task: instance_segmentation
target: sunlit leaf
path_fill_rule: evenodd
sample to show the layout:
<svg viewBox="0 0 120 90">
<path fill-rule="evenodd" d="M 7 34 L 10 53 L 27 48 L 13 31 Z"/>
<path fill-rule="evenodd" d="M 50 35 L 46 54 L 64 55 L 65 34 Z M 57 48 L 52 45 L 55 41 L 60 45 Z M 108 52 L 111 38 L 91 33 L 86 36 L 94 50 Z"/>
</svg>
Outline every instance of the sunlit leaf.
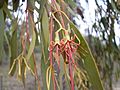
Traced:
<svg viewBox="0 0 120 90">
<path fill-rule="evenodd" d="M 26 60 L 29 60 L 29 64 L 32 71 L 34 74 L 34 68 L 35 66 L 34 61 L 35 57 L 34 59 L 34 54 L 33 54 L 35 46 L 36 40 L 36 35 L 34 27 L 35 26 L 33 20 L 32 16 L 29 16 L 29 28 L 30 26 L 29 31 L 31 31 L 32 35 L 32 37 L 30 43 L 28 42 L 27 48 L 28 50 L 28 54 L 26 56 Z"/>
<path fill-rule="evenodd" d="M 44 9 L 42 19 L 42 28 L 41 33 L 42 31 L 43 35 L 45 42 L 44 40 L 45 44 L 43 45 L 45 45 L 47 49 L 48 46 L 47 46 L 49 42 L 49 20 L 47 12 L 45 8 Z"/>
</svg>

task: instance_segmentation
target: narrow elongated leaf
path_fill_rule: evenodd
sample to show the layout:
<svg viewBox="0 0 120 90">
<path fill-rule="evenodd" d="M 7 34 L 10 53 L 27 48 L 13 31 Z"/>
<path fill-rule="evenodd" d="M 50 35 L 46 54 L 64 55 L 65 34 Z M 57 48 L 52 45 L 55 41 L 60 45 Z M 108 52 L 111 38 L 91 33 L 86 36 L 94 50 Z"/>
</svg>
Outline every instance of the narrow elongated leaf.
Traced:
<svg viewBox="0 0 120 90">
<path fill-rule="evenodd" d="M 16 18 L 13 22 L 12 27 L 13 25 L 12 30 L 12 36 L 10 44 L 11 49 L 11 53 L 10 64 L 10 69 L 14 61 L 17 57 L 17 47 L 18 49 L 17 40 L 17 20 Z M 10 74 L 12 77 L 14 75 L 16 68 L 16 63 L 11 73 Z"/>
<path fill-rule="evenodd" d="M 49 21 L 47 13 L 45 7 L 44 10 L 43 15 L 41 20 L 42 24 L 41 26 L 42 30 L 41 28 L 41 34 L 40 32 L 41 36 L 40 34 L 41 38 L 41 46 L 42 44 L 41 48 L 42 52 L 41 63 L 41 70 L 43 78 L 43 85 L 45 85 L 43 90 L 47 90 L 46 80 L 45 75 L 46 77 L 46 71 L 48 67 L 48 62 L 46 65 L 46 63 L 48 59 L 48 52 L 49 38 Z"/>
<path fill-rule="evenodd" d="M 47 46 L 49 42 L 49 21 L 47 12 L 45 8 L 44 9 L 42 19 L 42 30 L 45 42 L 46 47 Z"/>
<path fill-rule="evenodd" d="M 49 21 L 46 9 L 44 7 L 44 10 L 42 18 L 42 24 L 41 28 L 42 26 L 41 32 L 42 44 L 42 48 L 45 56 L 43 57 L 45 57 L 45 61 L 48 60 L 48 53 L 49 39 Z"/>
<path fill-rule="evenodd" d="M 30 42 L 28 39 L 28 42 L 26 46 L 27 46 L 27 49 L 28 53 L 26 57 L 27 62 L 28 61 L 30 69 L 33 75 L 34 73 L 35 75 L 35 66 L 36 68 L 35 64 L 34 51 L 36 40 L 36 36 L 35 25 L 33 16 L 33 12 L 35 3 L 35 0 L 28 0 L 27 3 L 28 11 L 29 9 L 28 16 L 28 22 L 29 30 L 26 31 L 30 32 L 27 34 L 29 34 L 28 38 L 32 40 Z"/>
<path fill-rule="evenodd" d="M 35 46 L 36 36 L 34 29 L 33 27 L 33 29 L 32 32 L 33 30 L 32 35 L 32 40 L 30 44 L 30 45 L 27 56 L 26 57 L 27 60 L 29 60 L 33 52 Z"/>
<path fill-rule="evenodd" d="M 5 24 L 4 19 L 3 10 L 1 8 L 0 13 L 0 63 L 2 59 L 2 51 L 3 53 L 2 49 L 3 51 L 3 46 L 4 34 L 4 30 Z"/>
<path fill-rule="evenodd" d="M 41 4 L 39 14 L 40 21 L 42 18 L 42 16 L 44 11 L 44 7 L 47 1 L 48 0 L 40 0 L 39 2 L 40 6 Z"/>
<path fill-rule="evenodd" d="M 82 56 L 82 57 L 84 61 L 84 66 L 87 72 L 89 77 L 89 81 L 91 82 L 92 86 L 92 90 L 103 90 L 102 82 L 101 82 L 99 74 L 98 69 L 96 65 L 95 61 L 92 55 L 87 43 L 79 31 L 71 21 L 70 26 L 73 31 L 78 37 L 81 43 L 80 42 L 80 47 L 81 47 L 84 49 L 80 51 L 84 53 L 86 50 L 86 52 L 85 56 Z M 81 54 L 80 52 L 79 54 Z"/>
</svg>

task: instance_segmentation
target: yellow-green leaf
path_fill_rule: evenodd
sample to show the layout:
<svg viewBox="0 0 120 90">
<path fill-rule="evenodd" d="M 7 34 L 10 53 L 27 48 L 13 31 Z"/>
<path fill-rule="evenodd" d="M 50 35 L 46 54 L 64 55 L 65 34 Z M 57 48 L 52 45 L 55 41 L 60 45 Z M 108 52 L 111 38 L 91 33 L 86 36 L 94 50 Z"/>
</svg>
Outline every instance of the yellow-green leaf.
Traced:
<svg viewBox="0 0 120 90">
<path fill-rule="evenodd" d="M 47 12 L 45 8 L 44 9 L 42 19 L 42 31 L 41 31 L 43 35 L 45 42 L 44 40 L 46 48 L 48 47 L 49 39 L 49 20 Z"/>
</svg>

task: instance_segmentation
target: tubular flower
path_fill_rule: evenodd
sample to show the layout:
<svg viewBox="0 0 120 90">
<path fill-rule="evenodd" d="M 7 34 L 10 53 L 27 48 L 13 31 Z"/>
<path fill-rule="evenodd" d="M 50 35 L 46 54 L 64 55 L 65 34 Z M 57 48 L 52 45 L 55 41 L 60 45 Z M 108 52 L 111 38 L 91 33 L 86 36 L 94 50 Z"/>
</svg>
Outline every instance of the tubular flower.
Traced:
<svg viewBox="0 0 120 90">
<path fill-rule="evenodd" d="M 63 56 L 65 60 L 66 64 L 69 64 L 69 73 L 70 77 L 71 89 L 74 90 L 74 81 L 73 74 L 73 70 L 76 65 L 74 60 L 73 55 L 77 49 L 79 45 L 79 44 L 74 42 L 74 39 L 76 38 L 70 40 L 64 39 L 62 39 L 60 43 L 60 49 L 61 53 Z"/>
</svg>

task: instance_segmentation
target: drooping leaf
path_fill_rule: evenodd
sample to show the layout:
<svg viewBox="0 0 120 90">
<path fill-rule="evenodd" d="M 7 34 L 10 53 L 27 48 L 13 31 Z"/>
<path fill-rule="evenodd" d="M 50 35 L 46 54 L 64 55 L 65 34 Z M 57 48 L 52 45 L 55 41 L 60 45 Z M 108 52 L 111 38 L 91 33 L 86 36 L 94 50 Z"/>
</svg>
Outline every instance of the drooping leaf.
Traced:
<svg viewBox="0 0 120 90">
<path fill-rule="evenodd" d="M 99 75 L 98 69 L 96 65 L 95 61 L 92 55 L 90 50 L 86 41 L 83 37 L 79 31 L 71 21 L 70 26 L 73 31 L 78 37 L 81 43 L 80 42 L 80 47 L 77 49 L 80 49 L 81 46 L 83 49 L 84 50 L 80 50 L 82 53 L 85 53 L 85 56 L 82 56 L 80 52 L 78 52 L 81 56 L 84 61 L 84 65 L 85 69 L 86 70 L 89 77 L 89 81 L 91 82 L 92 86 L 92 90 L 97 90 L 95 89 L 99 90 L 103 90 L 103 86 Z"/>
<path fill-rule="evenodd" d="M 42 19 L 41 23 L 42 21 L 41 29 L 42 27 L 41 32 L 41 36 L 43 45 L 42 49 L 44 49 L 43 52 L 44 50 L 45 57 L 45 61 L 48 60 L 48 53 L 49 39 L 49 21 L 46 9 L 44 7 L 43 17 L 42 15 Z"/>
<path fill-rule="evenodd" d="M 32 33 L 32 40 L 31 40 L 29 48 L 28 53 L 26 57 L 27 60 L 29 60 L 34 50 L 36 38 L 36 35 L 33 27 L 32 30 L 33 28 Z"/>
<path fill-rule="evenodd" d="M 45 42 L 46 47 L 47 46 L 49 42 L 49 20 L 47 12 L 45 8 L 44 9 L 42 19 L 42 30 Z"/>
<path fill-rule="evenodd" d="M 11 54 L 10 61 L 10 69 L 11 67 L 12 66 L 14 61 L 17 57 L 17 51 L 18 47 L 17 42 L 17 19 L 15 19 L 14 21 L 13 19 L 12 30 L 11 28 L 12 33 L 12 37 L 10 43 Z M 10 74 L 12 77 L 14 75 L 16 68 L 16 63 L 11 73 Z"/>
<path fill-rule="evenodd" d="M 32 16 L 30 14 L 29 19 L 29 32 L 30 30 L 32 34 L 32 38 L 29 44 L 29 41 L 27 46 L 28 48 L 27 47 L 28 51 L 28 54 L 26 56 L 26 60 L 29 60 L 29 64 L 32 71 L 34 74 L 34 66 L 35 68 L 34 61 L 34 54 L 33 54 L 35 46 L 36 40 L 36 35 L 34 27 L 35 26 L 33 20 Z"/>
<path fill-rule="evenodd" d="M 45 8 L 42 10 L 44 10 L 43 13 L 41 20 L 41 25 L 42 23 L 41 28 L 41 34 L 40 32 L 41 40 L 41 50 L 42 54 L 41 61 L 41 70 L 43 78 L 43 83 L 45 86 L 44 85 L 44 90 L 47 90 L 46 81 L 46 76 L 45 78 L 46 74 L 46 71 L 49 65 L 47 62 L 48 58 L 48 52 L 49 38 L 49 21 L 47 13 Z"/>
<path fill-rule="evenodd" d="M 3 53 L 2 49 L 3 51 L 3 47 L 4 35 L 4 29 L 5 25 L 4 18 L 3 11 L 4 10 L 0 9 L 0 63 L 2 59 L 2 51 Z"/>
</svg>

